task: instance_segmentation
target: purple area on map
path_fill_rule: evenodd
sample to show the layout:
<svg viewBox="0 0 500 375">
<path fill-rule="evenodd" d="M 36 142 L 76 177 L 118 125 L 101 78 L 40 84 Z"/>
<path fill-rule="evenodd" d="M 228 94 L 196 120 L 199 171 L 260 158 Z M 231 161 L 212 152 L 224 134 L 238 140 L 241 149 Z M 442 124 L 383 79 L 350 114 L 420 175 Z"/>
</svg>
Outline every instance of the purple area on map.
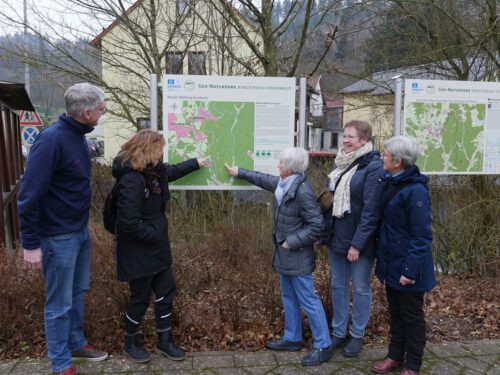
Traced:
<svg viewBox="0 0 500 375">
<path fill-rule="evenodd" d="M 169 131 L 175 132 L 177 139 L 189 136 L 192 132 L 197 140 L 202 142 L 206 140 L 206 136 L 201 132 L 197 131 L 193 126 L 178 124 L 178 119 L 175 113 L 168 113 L 168 127 Z M 203 108 L 200 108 L 196 116 L 196 120 L 201 122 L 207 120 L 212 121 L 216 121 L 216 117 Z M 188 122 L 192 119 L 186 117 L 186 122 Z"/>
</svg>

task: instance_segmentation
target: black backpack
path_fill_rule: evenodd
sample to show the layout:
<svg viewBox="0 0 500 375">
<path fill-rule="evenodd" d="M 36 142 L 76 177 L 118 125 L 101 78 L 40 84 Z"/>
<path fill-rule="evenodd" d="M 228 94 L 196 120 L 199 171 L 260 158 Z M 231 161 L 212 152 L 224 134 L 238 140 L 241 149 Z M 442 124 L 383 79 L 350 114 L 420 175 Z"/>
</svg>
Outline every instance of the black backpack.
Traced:
<svg viewBox="0 0 500 375">
<path fill-rule="evenodd" d="M 117 202 L 116 203 L 118 192 L 118 179 L 112 187 L 108 193 L 105 200 L 102 214 L 103 216 L 103 221 L 104 227 L 110 234 L 115 234 L 116 224 Z"/>
<path fill-rule="evenodd" d="M 104 228 L 111 234 L 115 234 L 116 230 L 117 209 L 118 187 L 119 179 L 117 179 L 112 187 L 108 193 L 105 200 L 102 213 L 103 219 Z M 144 192 L 144 199 L 147 199 L 149 195 L 149 191 L 147 187 L 145 187 Z M 145 180 L 142 181 L 146 184 Z"/>
</svg>

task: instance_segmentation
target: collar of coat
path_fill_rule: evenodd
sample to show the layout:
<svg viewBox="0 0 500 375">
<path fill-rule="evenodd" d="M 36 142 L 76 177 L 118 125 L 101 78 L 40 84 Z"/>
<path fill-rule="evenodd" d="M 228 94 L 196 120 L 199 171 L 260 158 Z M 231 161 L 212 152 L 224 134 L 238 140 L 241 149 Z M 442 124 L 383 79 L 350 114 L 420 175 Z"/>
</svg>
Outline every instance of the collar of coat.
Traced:
<svg viewBox="0 0 500 375">
<path fill-rule="evenodd" d="M 296 192 L 299 186 L 306 180 L 306 176 L 302 173 L 298 175 L 298 176 L 292 183 L 292 184 L 289 188 L 285 194 L 283 198 L 282 203 L 289 200 L 294 198 L 296 194 Z"/>
</svg>

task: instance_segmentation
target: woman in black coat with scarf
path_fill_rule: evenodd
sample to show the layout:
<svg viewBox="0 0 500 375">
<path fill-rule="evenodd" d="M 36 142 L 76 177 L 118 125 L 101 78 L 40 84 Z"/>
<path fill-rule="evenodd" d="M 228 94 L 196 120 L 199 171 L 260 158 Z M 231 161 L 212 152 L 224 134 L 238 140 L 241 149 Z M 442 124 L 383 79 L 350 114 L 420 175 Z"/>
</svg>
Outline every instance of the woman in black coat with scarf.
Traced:
<svg viewBox="0 0 500 375">
<path fill-rule="evenodd" d="M 129 283 L 130 297 L 125 316 L 125 341 L 124 354 L 137 362 L 146 362 L 150 360 L 149 354 L 143 347 L 139 339 L 139 327 L 149 303 L 151 292 L 155 292 L 155 315 L 158 335 L 157 352 L 174 360 L 183 360 L 186 354 L 175 345 L 171 331 L 172 300 L 176 291 L 172 270 L 172 257 L 168 235 L 168 225 L 165 213 L 165 205 L 169 198 L 168 181 L 173 181 L 207 165 L 207 158 L 192 159 L 173 165 L 163 164 L 161 160 L 165 143 L 163 136 L 152 130 L 146 129 L 140 131 L 124 144 L 113 163 L 113 176 L 118 180 L 116 234 L 116 246 L 118 279 Z"/>
</svg>

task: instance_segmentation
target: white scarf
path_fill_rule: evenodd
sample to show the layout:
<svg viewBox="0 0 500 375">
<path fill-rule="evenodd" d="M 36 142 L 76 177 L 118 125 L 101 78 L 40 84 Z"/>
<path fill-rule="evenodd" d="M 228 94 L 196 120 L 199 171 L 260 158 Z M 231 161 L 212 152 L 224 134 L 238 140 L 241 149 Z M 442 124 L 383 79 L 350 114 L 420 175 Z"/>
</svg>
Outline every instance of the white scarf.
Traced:
<svg viewBox="0 0 500 375">
<path fill-rule="evenodd" d="M 327 176 L 330 178 L 329 185 L 329 189 L 335 192 L 334 195 L 332 215 L 338 218 L 342 218 L 345 213 L 350 213 L 350 183 L 353 176 L 357 169 L 357 165 L 352 168 L 342 176 L 335 190 L 335 186 L 338 180 L 344 171 L 349 168 L 349 166 L 359 158 L 373 150 L 373 146 L 372 142 L 368 142 L 364 145 L 355 151 L 349 153 L 345 153 L 343 148 L 340 149 L 336 157 L 335 162 L 336 169 L 335 169 Z"/>
</svg>

